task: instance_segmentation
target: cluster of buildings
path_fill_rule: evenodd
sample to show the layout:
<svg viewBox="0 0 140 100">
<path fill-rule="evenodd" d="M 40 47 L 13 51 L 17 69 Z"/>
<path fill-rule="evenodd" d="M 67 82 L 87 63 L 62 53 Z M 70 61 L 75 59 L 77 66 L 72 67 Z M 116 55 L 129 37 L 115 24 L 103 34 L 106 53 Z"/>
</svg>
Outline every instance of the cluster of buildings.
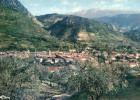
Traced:
<svg viewBox="0 0 140 100">
<path fill-rule="evenodd" d="M 43 52 L 37 52 L 35 53 L 36 57 L 36 60 L 39 62 L 43 62 L 43 59 L 45 59 L 45 62 L 48 63 L 55 64 L 59 62 L 63 62 L 68 63 L 75 61 L 75 60 L 80 61 L 92 60 L 93 58 L 94 57 L 87 55 L 89 54 L 80 53 L 76 53 L 62 52 L 56 51 L 58 52 L 51 52 L 47 53 Z"/>
<path fill-rule="evenodd" d="M 84 61 L 89 60 L 87 61 L 92 61 L 97 58 L 98 60 L 98 57 L 103 56 L 104 58 L 104 63 L 109 64 L 113 62 L 121 63 L 123 62 L 127 62 L 129 63 L 131 68 L 138 67 L 139 67 L 139 63 L 138 60 L 140 56 L 140 54 L 139 53 L 129 54 L 123 54 L 115 52 L 113 52 L 110 54 L 106 53 L 108 52 L 102 52 L 94 50 L 92 55 L 84 52 L 80 53 L 70 52 L 62 52 L 58 51 L 54 52 L 48 51 L 37 52 L 33 53 L 29 51 L 17 52 L 19 51 L 15 52 L 0 52 L 0 55 L 7 56 L 16 56 L 22 58 L 30 58 L 28 57 L 32 55 L 36 57 L 35 58 L 36 62 L 41 63 L 45 63 L 53 65 L 54 64 L 61 63 L 65 64 L 66 62 L 72 69 L 76 68 L 72 65 L 72 62 L 76 60 L 79 61 Z M 54 71 L 65 67 L 61 65 L 61 66 L 58 67 L 58 66 L 54 68 L 55 67 L 51 66 L 50 65 L 49 70 L 53 72 Z"/>
<path fill-rule="evenodd" d="M 96 57 L 98 57 L 102 55 L 102 57 L 103 55 L 105 59 L 105 63 L 108 64 L 114 62 L 119 62 L 117 63 L 121 62 L 119 63 L 124 62 L 128 62 L 130 67 L 132 68 L 137 67 L 139 67 L 139 64 L 138 59 L 140 58 L 140 54 L 138 53 L 130 54 L 126 53 L 122 54 L 122 53 L 113 52 L 110 54 L 109 54 L 106 52 L 102 52 L 102 54 L 99 50 L 98 53 L 96 50 L 94 53 L 93 51 L 93 56 Z"/>
</svg>

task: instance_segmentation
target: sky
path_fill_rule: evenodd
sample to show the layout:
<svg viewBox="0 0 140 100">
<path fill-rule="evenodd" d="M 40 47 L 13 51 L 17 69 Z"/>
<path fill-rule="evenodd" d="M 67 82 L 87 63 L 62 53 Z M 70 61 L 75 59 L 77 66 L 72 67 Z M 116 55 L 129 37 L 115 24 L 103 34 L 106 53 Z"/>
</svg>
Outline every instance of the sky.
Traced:
<svg viewBox="0 0 140 100">
<path fill-rule="evenodd" d="M 140 11 L 140 0 L 18 0 L 34 15 L 41 15 L 55 13 L 64 14 L 72 12 L 75 12 L 83 10 L 97 8 L 110 9 L 114 9 L 131 10 L 136 10 Z"/>
</svg>

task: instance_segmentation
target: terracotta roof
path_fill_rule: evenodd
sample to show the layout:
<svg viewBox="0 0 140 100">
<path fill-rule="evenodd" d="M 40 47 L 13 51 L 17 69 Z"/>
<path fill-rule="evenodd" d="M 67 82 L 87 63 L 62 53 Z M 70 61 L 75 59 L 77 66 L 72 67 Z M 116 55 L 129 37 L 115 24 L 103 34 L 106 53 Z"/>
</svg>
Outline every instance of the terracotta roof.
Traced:
<svg viewBox="0 0 140 100">
<path fill-rule="evenodd" d="M 64 67 L 48 67 L 49 70 L 52 71 L 58 70 Z"/>
<path fill-rule="evenodd" d="M 130 63 L 130 65 L 138 65 L 135 63 Z"/>
<path fill-rule="evenodd" d="M 136 59 L 128 59 L 131 61 L 136 61 Z"/>
</svg>

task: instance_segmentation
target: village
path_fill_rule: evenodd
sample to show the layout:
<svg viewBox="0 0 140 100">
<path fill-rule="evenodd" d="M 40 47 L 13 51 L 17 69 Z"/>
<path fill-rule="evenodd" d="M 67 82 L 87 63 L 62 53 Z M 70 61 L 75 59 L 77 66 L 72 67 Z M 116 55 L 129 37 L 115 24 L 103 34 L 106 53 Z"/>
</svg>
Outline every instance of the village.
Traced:
<svg viewBox="0 0 140 100">
<path fill-rule="evenodd" d="M 76 61 L 80 62 L 88 60 L 88 61 L 92 61 L 96 59 L 98 61 L 99 57 L 102 57 L 103 61 L 103 63 L 107 64 L 116 63 L 123 63 L 127 62 L 128 63 L 130 68 L 139 67 L 139 60 L 140 54 L 138 53 L 131 54 L 125 53 L 124 54 L 122 53 L 113 52 L 110 54 L 104 51 L 104 52 L 93 50 L 92 54 L 89 54 L 88 52 L 76 53 L 75 50 L 72 50 L 68 52 L 64 52 L 58 51 L 53 52 L 49 50 L 45 51 L 37 52 L 31 52 L 28 50 L 29 51 L 18 52 L 20 51 L 14 52 L 11 51 L 7 52 L 0 52 L 0 55 L 3 56 L 14 56 L 19 57 L 24 59 L 25 58 L 29 58 L 31 55 L 35 57 L 35 62 L 47 65 L 50 72 L 53 72 L 62 68 L 66 68 L 64 67 L 68 66 L 72 69 L 76 68 L 73 66 L 72 62 Z M 95 62 L 97 66 L 99 64 L 99 63 L 100 62 Z"/>
</svg>

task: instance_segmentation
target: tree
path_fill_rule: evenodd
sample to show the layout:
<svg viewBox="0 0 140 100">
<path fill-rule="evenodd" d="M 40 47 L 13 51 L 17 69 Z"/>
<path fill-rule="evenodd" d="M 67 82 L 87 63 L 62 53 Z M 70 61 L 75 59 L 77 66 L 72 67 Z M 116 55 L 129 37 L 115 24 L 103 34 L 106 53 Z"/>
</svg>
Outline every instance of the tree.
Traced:
<svg viewBox="0 0 140 100">
<path fill-rule="evenodd" d="M 117 66 L 119 65 L 107 66 L 102 66 L 103 68 L 98 69 L 94 67 L 90 64 L 91 65 L 87 65 L 86 64 L 86 69 L 85 67 L 82 66 L 85 66 L 85 65 L 80 65 L 80 69 L 81 68 L 77 74 L 77 75 L 70 77 L 68 83 L 68 90 L 72 92 L 86 93 L 91 99 L 92 100 L 99 100 L 100 97 L 104 94 L 106 94 L 110 91 L 117 90 L 118 88 L 126 86 L 126 82 L 125 77 L 126 74 L 128 69 L 122 66 L 123 65 Z M 82 69 L 84 68 L 84 70 Z"/>
<path fill-rule="evenodd" d="M 49 76 L 51 82 L 55 83 L 59 86 L 57 87 L 60 88 L 60 86 L 64 88 L 62 89 L 65 89 L 69 76 L 70 78 L 71 72 L 71 71 L 67 69 L 69 68 L 61 68 L 63 69 L 59 69 L 59 71 L 56 71 L 50 74 L 50 78 Z"/>
<path fill-rule="evenodd" d="M 32 100 L 39 99 L 39 91 L 38 87 L 40 82 L 39 78 L 36 64 L 35 65 L 32 59 L 33 58 L 26 59 L 22 59 L 14 57 L 3 57 L 0 61 L 0 70 L 0 95 L 2 95 L 9 96 L 11 99 L 16 100 L 23 100 L 28 98 L 29 99 L 34 99 Z"/>
<path fill-rule="evenodd" d="M 100 55 L 99 57 L 98 55 L 98 62 L 101 63 L 105 63 L 105 56 L 104 55 Z"/>
</svg>

